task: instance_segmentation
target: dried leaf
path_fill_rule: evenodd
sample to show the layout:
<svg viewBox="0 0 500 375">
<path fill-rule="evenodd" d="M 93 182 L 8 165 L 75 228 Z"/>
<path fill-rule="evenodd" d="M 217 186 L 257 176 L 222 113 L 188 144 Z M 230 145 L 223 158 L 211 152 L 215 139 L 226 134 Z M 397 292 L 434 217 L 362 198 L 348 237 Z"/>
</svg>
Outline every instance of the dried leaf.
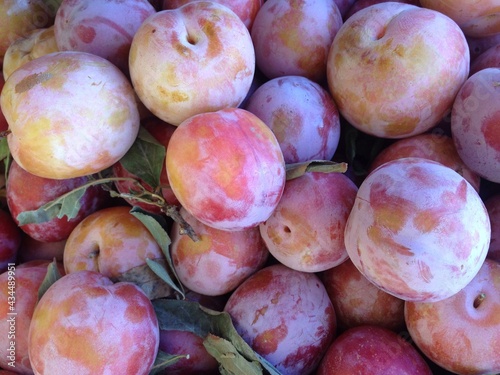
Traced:
<svg viewBox="0 0 500 375">
<path fill-rule="evenodd" d="M 286 175 L 287 181 L 301 176 L 308 172 L 335 173 L 345 173 L 347 170 L 347 163 L 339 163 L 331 161 L 325 160 L 313 160 L 308 162 L 289 164 L 286 167 Z"/>
<path fill-rule="evenodd" d="M 63 276 L 60 273 L 58 268 L 56 259 L 55 259 L 48 265 L 47 270 L 47 272 L 38 290 L 38 301 L 42 298 L 43 294 L 59 279 Z"/>
<path fill-rule="evenodd" d="M 134 143 L 120 161 L 123 166 L 126 170 L 144 181 L 154 189 L 160 186 L 160 178 L 165 158 L 166 152 L 165 147 L 158 142 L 153 136 L 142 127 L 140 128 L 139 134 Z"/>
<path fill-rule="evenodd" d="M 148 264 L 144 264 L 133 268 L 117 277 L 113 279 L 114 282 L 125 281 L 133 283 L 140 287 L 151 300 L 159 298 L 168 297 L 173 295 L 172 287 L 161 278 L 152 270 Z M 153 261 L 161 267 L 165 267 L 166 260 L 162 259 L 146 259 L 146 262 Z"/>
<path fill-rule="evenodd" d="M 149 375 L 164 374 L 166 368 L 172 365 L 181 359 L 185 358 L 189 358 L 189 355 L 174 355 L 168 354 L 160 350 L 159 350 L 153 366 L 150 371 Z"/>
</svg>

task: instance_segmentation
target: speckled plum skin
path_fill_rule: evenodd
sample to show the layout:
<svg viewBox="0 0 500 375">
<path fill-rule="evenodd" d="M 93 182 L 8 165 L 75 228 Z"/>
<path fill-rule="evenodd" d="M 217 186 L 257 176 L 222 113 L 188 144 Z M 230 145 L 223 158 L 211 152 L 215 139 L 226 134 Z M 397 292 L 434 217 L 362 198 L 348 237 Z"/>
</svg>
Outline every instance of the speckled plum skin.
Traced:
<svg viewBox="0 0 500 375">
<path fill-rule="evenodd" d="M 170 248 L 173 264 L 180 281 L 190 290 L 208 296 L 216 296 L 225 294 L 232 291 L 251 275 L 264 266 L 269 253 L 260 235 L 258 227 L 254 227 L 238 231 L 229 231 L 219 230 L 205 225 L 198 221 L 183 208 L 179 212 L 199 237 L 199 241 L 194 241 L 188 236 L 180 234 L 180 227 L 177 221 L 173 224 L 170 237 L 172 242 Z"/>
<path fill-rule="evenodd" d="M 349 329 L 335 339 L 328 349 L 319 367 L 316 375 L 345 375 L 360 374 L 381 375 L 433 375 L 431 370 L 424 359 L 412 345 L 394 332 L 385 328 L 375 326 L 365 325 Z"/>
<path fill-rule="evenodd" d="M 107 59 L 121 69 L 124 73 L 128 73 L 128 57 L 131 43 L 136 32 L 145 19 L 156 12 L 153 6 L 146 0 L 103 0 L 99 1 L 83 0 L 64 0 L 59 7 L 54 22 L 55 36 L 58 48 L 62 51 L 79 51 L 91 53 Z"/>
<path fill-rule="evenodd" d="M 335 313 L 332 304 L 322 283 L 316 274 L 297 271 L 280 264 L 275 264 L 261 269 L 241 284 L 229 297 L 224 310 L 230 314 L 237 331 L 250 346 L 272 364 L 283 375 L 307 375 L 313 373 L 327 348 L 334 338 L 336 327 Z"/>
<path fill-rule="evenodd" d="M 33 374 L 28 353 L 28 333 L 32 315 L 36 305 L 38 297 L 38 290 L 47 272 L 48 260 L 47 262 L 27 263 L 17 265 L 10 275 L 14 277 L 15 289 L 15 297 L 14 312 L 18 314 L 15 317 L 15 332 L 10 331 L 9 312 L 12 313 L 9 309 L 10 305 L 8 282 L 9 282 L 9 274 L 8 270 L 4 271 L 0 276 L 0 334 L 0 344 L 5 348 L 9 348 L 11 341 L 15 342 L 15 367 L 16 373 L 25 374 Z M 0 357 L 0 366 L 3 368 L 10 368 L 8 364 L 13 360 L 4 355 Z M 15 335 L 9 338 L 9 333 Z"/>
<path fill-rule="evenodd" d="M 344 230 L 358 190 L 354 182 L 345 175 L 340 173 L 330 173 L 312 172 L 286 182 L 282 198 L 269 218 L 263 223 L 259 225 L 261 235 L 271 254 L 280 262 L 293 269 L 305 272 L 320 272 L 339 265 L 348 258 L 344 242 Z"/>
<path fill-rule="evenodd" d="M 242 20 L 227 7 L 218 3 L 206 1 L 195 1 L 171 10 L 163 10 L 149 17 L 140 27 L 133 38 L 129 58 L 130 76 L 137 95 L 144 104 L 154 115 L 171 124 L 178 125 L 187 118 L 197 114 L 238 106 L 245 98 L 251 86 L 255 70 L 255 53 L 250 34 Z"/>
<path fill-rule="evenodd" d="M 141 123 L 145 130 L 149 132 L 157 141 L 167 149 L 171 137 L 176 127 L 161 120 L 153 116 L 145 119 Z M 160 181 L 161 189 L 155 193 L 163 197 L 166 203 L 172 205 L 180 204 L 169 186 L 165 164 L 164 162 L 160 177 Z M 120 161 L 113 165 L 113 175 L 116 177 L 132 178 L 140 182 L 143 188 L 153 193 L 155 189 L 142 180 L 127 170 Z M 115 186 L 118 191 L 123 194 L 129 194 L 132 192 L 140 193 L 141 191 L 134 182 L 125 180 L 115 181 Z M 124 198 L 126 202 L 133 206 L 137 206 L 149 212 L 157 214 L 162 214 L 161 208 L 155 205 L 146 203 L 132 198 Z"/>
<path fill-rule="evenodd" d="M 264 1 L 262 0 L 217 0 L 216 2 L 226 6 L 238 15 L 248 29 L 251 30 L 255 17 L 257 13 L 262 5 Z M 162 7 L 163 10 L 170 9 L 174 9 L 179 7 L 195 0 L 163 0 Z"/>
<path fill-rule="evenodd" d="M 133 88 L 123 73 L 106 59 L 89 53 L 64 51 L 48 54 L 26 63 L 14 72 L 6 81 L 1 94 L 1 108 L 12 131 L 7 137 L 9 148 L 14 159 L 18 164 L 31 173 L 45 178 L 58 179 L 79 177 L 99 172 L 111 166 L 125 154 L 134 142 L 139 130 L 139 115 Z"/>
<path fill-rule="evenodd" d="M 110 279 L 99 273 L 91 271 L 80 271 L 63 276 L 48 289 L 35 308 L 30 326 L 28 340 L 29 356 L 35 375 L 49 374 L 104 374 L 108 375 L 125 373 L 130 374 L 147 375 L 150 371 L 158 351 L 159 341 L 159 330 L 158 321 L 151 302 L 137 285 L 126 282 L 113 283 Z"/>
<path fill-rule="evenodd" d="M 287 164 L 303 162 L 314 160 L 331 160 L 338 146 L 340 135 L 340 118 L 336 105 L 327 90 L 315 82 L 300 76 L 284 76 L 267 81 L 258 87 L 250 96 L 245 105 L 245 109 L 253 113 L 269 126 L 277 138 Z"/>
<path fill-rule="evenodd" d="M 19 225 L 18 215 L 25 211 L 35 210 L 47 203 L 89 182 L 89 176 L 61 179 L 50 179 L 36 176 L 26 171 L 13 160 L 10 167 L 6 187 L 8 207 L 15 222 Z M 66 239 L 77 225 L 87 216 L 108 204 L 109 194 L 99 186 L 88 187 L 80 200 L 81 207 L 76 216 L 70 219 L 66 216 L 39 223 L 33 223 L 20 226 L 24 233 L 36 240 L 44 242 L 58 242 Z"/>
<path fill-rule="evenodd" d="M 236 107 L 223 110 L 196 115 L 184 121 L 172 135 L 166 154 L 166 169 L 171 188 L 182 206 L 199 221 L 206 225 L 223 230 L 240 230 L 256 226 L 267 219 L 276 207 L 282 195 L 286 179 L 284 159 L 278 141 L 268 126 L 250 112 Z"/>
<path fill-rule="evenodd" d="M 399 332 L 405 328 L 404 311 L 404 301 L 382 290 L 369 281 L 354 265 L 350 259 L 348 259 L 340 265 L 331 268 L 323 272 L 320 276 L 334 307 L 336 314 L 338 331 L 342 332 L 350 328 L 363 325 L 373 325 Z"/>
<path fill-rule="evenodd" d="M 362 183 L 346 225 L 345 242 L 350 259 L 365 277 L 385 291 L 401 299 L 418 302 L 434 302 L 450 297 L 469 283 L 479 270 L 487 254 L 491 234 L 490 221 L 485 207 L 479 195 L 465 179 L 452 169 L 430 160 L 419 158 L 403 158 L 386 163 L 370 173 Z"/>
<path fill-rule="evenodd" d="M 451 108 L 456 94 L 468 76 L 470 59 L 468 45 L 463 33 L 455 22 L 438 12 L 408 4 L 392 2 L 386 2 L 370 6 L 357 12 L 345 21 L 335 38 L 329 51 L 327 67 L 328 86 L 340 112 L 349 123 L 365 133 L 384 138 L 402 138 L 422 133 L 436 125 Z"/>
<path fill-rule="evenodd" d="M 7 268 L 8 263 L 11 263 L 16 261 L 21 244 L 22 235 L 21 231 L 12 217 L 9 211 L 4 209 L 0 205 L 0 272 L 4 272 Z"/>
<path fill-rule="evenodd" d="M 135 267 L 146 265 L 146 258 L 155 259 L 163 259 L 164 257 L 160 247 L 148 229 L 134 216 L 130 212 L 130 206 L 115 206 L 99 210 L 88 216 L 75 227 L 69 236 L 65 244 L 63 258 L 66 274 L 83 270 L 89 270 L 98 272 L 110 278 L 115 279 Z"/>
<path fill-rule="evenodd" d="M 428 8 L 438 11 L 446 15 L 455 21 L 461 28 L 467 36 L 476 37 L 486 37 L 500 32 L 500 19 L 499 4 L 497 0 L 470 1 L 466 0 L 420 0 L 422 6 Z"/>
<path fill-rule="evenodd" d="M 479 272 L 471 282 L 455 295 L 445 300 L 434 303 L 414 303 L 406 302 L 405 307 L 405 317 L 409 333 L 416 344 L 426 356 L 442 367 L 454 373 L 465 375 L 476 375 L 495 374 L 500 372 L 500 329 L 500 263 L 492 260 L 486 259 Z"/>
<path fill-rule="evenodd" d="M 491 226 L 491 237 L 490 244 L 487 256 L 489 258 L 500 262 L 500 194 L 495 194 L 484 201 L 490 220 Z"/>
<path fill-rule="evenodd" d="M 389 161 L 405 157 L 417 157 L 432 160 L 440 163 L 454 170 L 461 175 L 479 192 L 480 186 L 480 176 L 467 167 L 458 154 L 453 140 L 450 136 L 437 132 L 428 133 L 417 135 L 402 139 L 396 141 L 380 152 L 372 162 L 370 166 L 370 171 Z"/>
<path fill-rule="evenodd" d="M 483 178 L 496 183 L 500 182 L 500 141 L 497 124 L 500 117 L 500 106 L 498 102 L 500 98 L 500 68 L 488 68 L 479 71 L 470 77 L 464 84 L 456 97 L 451 115 L 451 132 L 458 154 L 467 166 Z"/>
<path fill-rule="evenodd" d="M 283 76 L 293 75 L 304 76 L 316 82 L 323 83 L 326 78 L 326 67 L 328 51 L 333 40 L 342 23 L 342 18 L 339 9 L 334 0 L 313 0 L 308 2 L 285 0 L 266 0 L 260 9 L 255 18 L 251 33 L 252 38 L 255 48 L 257 67 L 270 79 Z"/>
</svg>

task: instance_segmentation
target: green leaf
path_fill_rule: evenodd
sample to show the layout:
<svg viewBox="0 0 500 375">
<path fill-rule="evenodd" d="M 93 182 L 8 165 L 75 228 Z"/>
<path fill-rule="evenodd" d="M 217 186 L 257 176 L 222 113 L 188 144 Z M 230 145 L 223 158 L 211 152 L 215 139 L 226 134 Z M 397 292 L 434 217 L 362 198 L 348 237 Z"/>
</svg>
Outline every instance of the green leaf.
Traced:
<svg viewBox="0 0 500 375">
<path fill-rule="evenodd" d="M 60 218 L 66 216 L 68 220 L 75 218 L 81 206 L 80 200 L 84 195 L 87 189 L 92 186 L 109 184 L 108 183 L 121 180 L 131 180 L 130 178 L 108 177 L 99 179 L 95 179 L 94 176 L 88 176 L 90 181 L 58 197 L 35 210 L 21 212 L 17 217 L 20 226 L 22 225 L 34 223 L 42 223 L 57 217 Z"/>
<path fill-rule="evenodd" d="M 166 283 L 157 273 L 153 271 L 148 262 L 154 262 L 160 267 L 165 267 L 166 259 L 156 259 L 152 260 L 146 257 L 146 264 L 139 266 L 133 268 L 113 279 L 114 282 L 124 281 L 133 283 L 141 288 L 151 301 L 158 298 L 169 297 L 173 295 L 173 291 L 170 283 Z"/>
<path fill-rule="evenodd" d="M 139 134 L 134 143 L 120 161 L 123 166 L 126 170 L 144 181 L 154 189 L 160 186 L 160 178 L 163 168 L 166 152 L 165 147 L 159 143 L 155 138 L 142 127 L 140 128 Z"/>
<path fill-rule="evenodd" d="M 253 374 L 258 375 L 263 374 L 262 368 L 258 362 L 249 361 L 238 352 L 230 341 L 212 334 L 208 334 L 203 343 L 206 349 L 221 365 L 221 374 L 236 375 L 251 375 Z"/>
<path fill-rule="evenodd" d="M 8 146 L 7 137 L 0 137 L 0 160 L 4 160 L 8 158 L 10 154 L 10 152 Z"/>
<path fill-rule="evenodd" d="M 38 290 L 38 301 L 41 299 L 44 294 L 56 281 L 62 277 L 60 273 L 58 268 L 56 259 L 55 259 L 48 265 L 47 270 L 47 272 Z"/>
<path fill-rule="evenodd" d="M 310 172 L 333 173 L 345 173 L 347 170 L 347 163 L 339 163 L 331 161 L 325 160 L 313 160 L 308 162 L 289 164 L 286 165 L 286 179 L 289 180 L 300 177 L 306 173 Z"/>
<path fill-rule="evenodd" d="M 161 330 L 179 330 L 191 332 L 204 339 L 210 334 L 223 339 L 228 342 L 222 342 L 223 348 L 222 352 L 237 354 L 238 361 L 243 359 L 250 363 L 250 368 L 263 366 L 271 375 L 279 375 L 279 372 L 271 365 L 256 353 L 252 349 L 237 332 L 232 322 L 230 315 L 226 312 L 220 312 L 203 307 L 199 303 L 185 300 L 161 299 L 152 301 L 159 323 Z M 231 370 L 235 370 L 231 368 L 226 368 L 226 373 L 232 374 Z M 223 358 L 216 358 L 222 366 L 228 365 L 219 361 Z M 230 342 L 231 350 L 226 350 L 228 346 Z"/>
<path fill-rule="evenodd" d="M 151 260 L 153 259 L 146 258 L 147 265 L 152 272 L 167 285 L 178 293 L 184 298 L 185 294 L 182 287 L 178 286 L 176 282 L 172 279 L 167 269 L 164 264 L 162 264 L 156 260 Z M 158 295 L 151 298 L 150 299 L 165 297 L 165 296 Z"/>
<path fill-rule="evenodd" d="M 68 220 L 76 217 L 81 207 L 80 200 L 85 193 L 87 186 L 75 189 L 50 202 L 46 203 L 36 210 L 25 211 L 20 213 L 17 217 L 20 226 L 23 225 L 33 223 L 41 223 L 49 221 L 54 218 L 60 218 L 67 216 Z"/>
<path fill-rule="evenodd" d="M 189 358 L 189 355 L 174 355 L 168 354 L 160 350 L 159 350 L 153 366 L 150 371 L 149 375 L 153 375 L 165 373 L 165 369 L 175 363 L 181 359 L 185 358 Z"/>
<path fill-rule="evenodd" d="M 177 276 L 170 253 L 169 247 L 171 242 L 167 229 L 167 223 L 165 217 L 147 212 L 138 207 L 133 207 L 130 212 L 133 215 L 143 223 L 153 236 L 161 248 L 167 262 L 168 268 L 158 264 L 153 260 L 146 260 L 147 263 L 151 270 L 166 282 L 184 298 L 185 294 L 181 283 Z M 173 275 L 175 281 L 169 276 Z"/>
</svg>

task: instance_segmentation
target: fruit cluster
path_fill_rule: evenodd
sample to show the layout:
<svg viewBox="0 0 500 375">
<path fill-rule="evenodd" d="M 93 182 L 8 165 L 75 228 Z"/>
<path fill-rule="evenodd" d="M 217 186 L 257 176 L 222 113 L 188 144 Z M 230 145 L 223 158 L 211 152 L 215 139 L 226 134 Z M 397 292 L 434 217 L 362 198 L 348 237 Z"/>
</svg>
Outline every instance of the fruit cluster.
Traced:
<svg viewBox="0 0 500 375">
<path fill-rule="evenodd" d="M 500 372 L 500 129 L 500 1 L 451 0 L 161 0 L 0 0 L 0 349 L 0 374 L 58 375 L 63 374 L 234 374 L 238 375 L 429 374 L 484 375 Z"/>
</svg>

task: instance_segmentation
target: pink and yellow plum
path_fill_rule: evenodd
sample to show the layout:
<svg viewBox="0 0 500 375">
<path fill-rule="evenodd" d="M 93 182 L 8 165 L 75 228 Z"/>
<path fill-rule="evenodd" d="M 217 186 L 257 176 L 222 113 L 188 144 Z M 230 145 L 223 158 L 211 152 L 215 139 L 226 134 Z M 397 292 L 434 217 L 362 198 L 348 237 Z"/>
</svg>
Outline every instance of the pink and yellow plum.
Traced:
<svg viewBox="0 0 500 375">
<path fill-rule="evenodd" d="M 468 79 L 461 88 L 454 102 L 451 115 L 451 132 L 459 156 L 470 169 L 485 179 L 496 183 L 500 182 L 500 139 L 498 135 L 498 121 L 500 117 L 500 88 L 498 84 L 500 77 L 500 67 L 481 69 Z"/>
<path fill-rule="evenodd" d="M 350 259 L 365 277 L 383 290 L 403 300 L 419 302 L 432 302 L 445 299 L 456 293 L 468 284 L 478 272 L 487 255 L 491 232 L 489 217 L 481 198 L 475 189 L 459 174 L 452 169 L 434 161 L 420 158 L 402 158 L 385 163 L 370 173 L 360 185 L 354 205 L 347 222 L 345 234 L 345 243 Z"/>
<path fill-rule="evenodd" d="M 432 160 L 440 163 L 454 170 L 461 175 L 479 192 L 480 186 L 480 176 L 467 167 L 458 154 L 453 139 L 449 136 L 438 131 L 429 133 L 421 134 L 402 139 L 396 141 L 380 152 L 372 162 L 370 166 L 370 171 L 389 161 L 406 157 L 417 157 Z"/>
<path fill-rule="evenodd" d="M 393 2 L 385 2 L 367 7 L 357 12 L 345 21 L 335 38 L 329 51 L 327 67 L 328 86 L 342 116 L 352 125 L 365 133 L 384 138 L 403 138 L 422 133 L 436 125 L 450 110 L 457 92 L 468 77 L 470 59 L 468 45 L 463 32 L 450 18 L 438 12 L 408 4 Z"/>
<path fill-rule="evenodd" d="M 291 75 L 297 75 L 305 77 L 322 84 L 326 79 L 326 68 L 328 51 L 337 32 L 342 24 L 342 17 L 338 7 L 334 0 L 314 0 L 306 2 L 289 0 L 266 0 L 262 6 L 256 16 L 251 32 L 252 39 L 255 47 L 257 67 L 270 79 Z"/>
<path fill-rule="evenodd" d="M 229 313 L 238 332 L 251 347 L 273 365 L 281 374 L 298 375 L 308 375 L 315 371 L 323 355 L 335 336 L 336 324 L 335 312 L 324 286 L 316 274 L 293 270 L 281 264 L 275 264 L 261 269 L 245 281 L 230 295 L 224 310 Z"/>
<path fill-rule="evenodd" d="M 404 310 L 404 301 L 382 290 L 369 281 L 354 265 L 350 259 L 339 265 L 325 271 L 321 274 L 321 278 L 334 307 L 336 313 L 338 330 L 342 332 L 357 326 L 368 325 L 372 325 L 389 329 L 395 332 L 399 332 L 405 329 Z"/>
<path fill-rule="evenodd" d="M 111 166 L 125 154 L 134 142 L 139 130 L 139 115 L 133 88 L 123 73 L 106 59 L 88 53 L 67 51 L 48 54 L 26 63 L 12 73 L 6 81 L 1 94 L 1 108 L 11 131 L 7 138 L 10 151 L 14 160 L 28 172 L 44 178 L 59 179 L 79 177 L 99 172 Z"/>
<path fill-rule="evenodd" d="M 217 0 L 216 2 L 226 6 L 238 15 L 248 29 L 251 30 L 255 17 L 260 8 L 265 0 Z M 162 10 L 164 10 L 177 8 L 189 2 L 191 2 L 194 0 L 163 0 Z"/>
<path fill-rule="evenodd" d="M 347 260 L 348 256 L 344 242 L 344 231 L 349 214 L 353 206 L 358 188 L 346 175 L 339 173 L 331 173 L 311 172 L 286 182 L 282 197 L 276 208 L 268 219 L 259 226 L 261 235 L 270 253 L 281 263 L 293 269 L 305 272 L 320 272 L 336 266 Z"/>
<path fill-rule="evenodd" d="M 173 264 L 177 275 L 182 284 L 192 291 L 209 296 L 223 295 L 232 291 L 251 275 L 263 267 L 268 257 L 268 251 L 260 235 L 258 227 L 254 227 L 238 231 L 229 231 L 219 230 L 205 225 L 198 221 L 183 208 L 180 212 L 182 216 L 195 232 L 200 240 L 195 242 L 188 236 L 180 234 L 180 225 L 175 221 L 171 230 L 171 243 L 170 248 Z"/>
<path fill-rule="evenodd" d="M 19 38 L 24 38 L 33 30 L 50 26 L 53 22 L 56 11 L 53 5 L 46 1 L 42 0 L 9 0 L 0 2 L 0 67 L 2 64 L 5 53 L 10 45 Z"/>
<path fill-rule="evenodd" d="M 59 51 L 56 44 L 53 25 L 49 27 L 34 30 L 24 37 L 16 39 L 8 48 L 5 54 L 2 69 L 4 78 L 7 79 L 14 71 L 25 63 L 47 54 Z"/>
<path fill-rule="evenodd" d="M 258 87 L 248 99 L 245 105 L 245 109 L 253 113 L 269 126 L 277 138 L 287 164 L 303 162 L 314 160 L 331 160 L 338 146 L 340 135 L 340 119 L 336 105 L 327 90 L 315 82 L 300 76 L 284 76 L 267 81 Z"/>
<path fill-rule="evenodd" d="M 127 170 L 120 161 L 113 165 L 113 175 L 116 177 L 131 178 L 137 181 L 147 191 L 156 193 L 165 199 L 166 203 L 172 205 L 179 205 L 178 201 L 169 185 L 166 171 L 165 162 L 160 175 L 160 187 L 152 187 L 141 179 Z M 167 148 L 171 137 L 176 127 L 161 120 L 154 116 L 144 119 L 141 123 L 145 130 L 149 132 L 161 145 Z M 141 189 L 137 186 L 135 182 L 127 180 L 115 181 L 115 186 L 119 193 L 126 194 L 141 193 Z M 153 204 L 146 203 L 132 198 L 125 198 L 126 202 L 133 206 L 137 206 L 152 213 L 161 214 L 161 208 Z M 161 188 L 156 192 L 156 188 Z"/>
<path fill-rule="evenodd" d="M 21 224 L 17 216 L 26 211 L 36 210 L 48 203 L 77 188 L 81 187 L 90 181 L 88 176 L 63 179 L 51 179 L 36 176 L 25 170 L 13 161 L 10 166 L 6 187 L 7 203 L 11 214 L 17 225 Z M 65 240 L 73 230 L 85 217 L 108 204 L 109 194 L 99 186 L 87 187 L 80 199 L 80 208 L 71 220 L 67 216 L 57 217 L 44 221 L 20 225 L 23 232 L 37 241 L 50 242 L 56 242 Z"/>
<path fill-rule="evenodd" d="M 500 329 L 500 263 L 490 259 L 486 259 L 475 278 L 454 296 L 435 303 L 425 303 L 405 302 L 405 316 L 407 327 L 411 337 L 420 350 L 430 359 L 442 367 L 454 373 L 471 375 L 494 374 L 500 372 Z"/>
<path fill-rule="evenodd" d="M 0 345 L 8 350 L 12 345 L 12 354 L 8 351 L 6 355 L 0 356 L 0 366 L 3 368 L 9 368 L 14 367 L 17 374 L 33 374 L 28 353 L 28 336 L 29 328 L 33 313 L 38 300 L 38 291 L 46 275 L 49 261 L 41 262 L 36 261 L 32 262 L 23 263 L 5 270 L 0 276 Z M 15 294 L 15 299 L 8 298 Z M 14 365 L 9 367 L 9 363 Z"/>
<path fill-rule="evenodd" d="M 6 210 L 0 207 L 0 272 L 4 272 L 6 270 L 9 263 L 15 263 L 20 249 L 22 236 L 22 232 L 19 228 L 8 210 Z"/>
<path fill-rule="evenodd" d="M 98 272 L 88 271 L 81 271 L 68 274 L 59 279 L 47 290 L 38 303 L 33 313 L 28 336 L 28 349 L 30 361 L 35 375 L 48 374 L 118 374 L 122 373 L 142 375 L 149 374 L 157 354 L 159 345 L 159 324 L 152 303 L 137 285 L 127 282 L 114 283 L 108 278 Z"/>
<path fill-rule="evenodd" d="M 327 351 L 321 362 L 316 375 L 347 375 L 356 374 L 385 375 L 432 375 L 432 371 L 424 358 L 410 343 L 393 331 L 377 326 L 364 325 L 349 329 L 336 338 Z"/>
<path fill-rule="evenodd" d="M 491 227 L 491 238 L 487 258 L 489 258 L 500 262 L 500 194 L 495 194 L 488 198 L 484 202 L 490 219 Z"/>
<path fill-rule="evenodd" d="M 99 1 L 81 0 L 63 0 L 57 12 L 54 23 L 55 37 L 59 51 L 78 51 L 91 53 L 102 57 L 110 61 L 128 75 L 128 62 L 129 52 L 133 37 L 141 24 L 150 16 L 157 12 L 147 0 L 103 0 Z"/>
<path fill-rule="evenodd" d="M 192 116 L 179 125 L 171 137 L 166 154 L 166 167 L 170 186 L 182 206 L 199 221 L 206 225 L 223 230 L 240 230 L 256 226 L 267 219 L 275 209 L 282 195 L 286 179 L 284 158 L 276 138 L 269 127 L 252 113 L 240 108 L 231 108 Z"/>
<path fill-rule="evenodd" d="M 175 9 L 161 11 L 151 16 L 140 26 L 133 39 L 129 56 L 130 74 L 133 85 L 139 98 L 153 114 L 166 122 L 176 126 L 193 115 L 238 106 L 244 99 L 251 85 L 255 71 L 255 53 L 250 34 L 242 20 L 225 5 L 208 1 L 197 1 L 188 3 Z"/>
<path fill-rule="evenodd" d="M 423 7 L 435 10 L 449 17 L 456 22 L 467 36 L 476 37 L 484 37 L 500 33 L 500 17 L 499 4 L 497 0 L 470 1 L 466 0 L 420 0 Z"/>
<path fill-rule="evenodd" d="M 144 224 L 130 212 L 130 206 L 115 206 L 99 210 L 88 216 L 75 227 L 69 236 L 65 244 L 63 257 L 64 267 L 67 274 L 83 270 L 89 270 L 101 273 L 105 276 L 115 280 L 125 273 L 133 268 L 146 265 L 146 258 L 155 260 L 164 259 L 160 246 Z"/>
</svg>

